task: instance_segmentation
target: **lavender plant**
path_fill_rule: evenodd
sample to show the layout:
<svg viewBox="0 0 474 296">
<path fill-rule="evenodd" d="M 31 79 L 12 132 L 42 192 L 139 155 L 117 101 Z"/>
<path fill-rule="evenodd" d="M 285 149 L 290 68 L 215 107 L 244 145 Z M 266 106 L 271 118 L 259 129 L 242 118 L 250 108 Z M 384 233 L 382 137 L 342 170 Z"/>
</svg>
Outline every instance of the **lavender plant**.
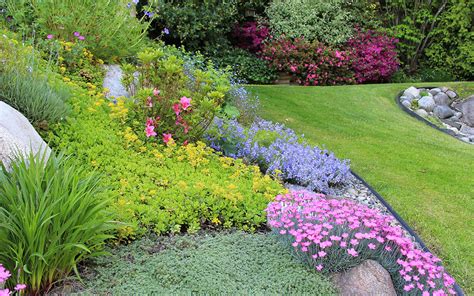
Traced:
<svg viewBox="0 0 474 296">
<path fill-rule="evenodd" d="M 335 157 L 333 153 L 310 145 L 293 131 L 282 124 L 277 124 L 263 120 L 255 121 L 248 130 L 235 120 L 216 118 L 213 124 L 206 134 L 205 139 L 210 147 L 228 156 L 235 158 L 242 158 L 251 163 L 258 164 L 262 170 L 269 174 L 277 176 L 288 182 L 303 186 L 310 190 L 327 193 L 331 193 L 333 187 L 344 183 L 350 175 L 349 163 L 346 159 L 342 161 Z"/>
</svg>

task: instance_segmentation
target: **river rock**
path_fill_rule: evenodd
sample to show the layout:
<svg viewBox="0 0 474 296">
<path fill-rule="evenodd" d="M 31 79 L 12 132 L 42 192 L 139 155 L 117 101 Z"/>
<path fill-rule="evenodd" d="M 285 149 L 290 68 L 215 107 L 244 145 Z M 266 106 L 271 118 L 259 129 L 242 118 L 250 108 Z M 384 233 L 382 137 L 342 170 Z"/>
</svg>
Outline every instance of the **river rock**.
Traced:
<svg viewBox="0 0 474 296">
<path fill-rule="evenodd" d="M 411 102 L 408 100 L 403 100 L 402 103 L 402 105 L 408 108 L 412 107 L 411 106 Z"/>
<path fill-rule="evenodd" d="M 460 132 L 466 135 L 470 136 L 474 136 L 474 128 L 466 125 L 464 123 L 461 127 Z"/>
<path fill-rule="evenodd" d="M 410 87 L 404 91 L 403 95 L 407 96 L 408 95 L 412 95 L 414 97 L 418 97 L 420 93 L 420 90 L 413 86 Z"/>
<path fill-rule="evenodd" d="M 448 95 L 451 99 L 455 99 L 457 96 L 457 95 L 454 91 L 450 90 L 448 90 L 447 92 L 446 90 L 446 95 Z"/>
<path fill-rule="evenodd" d="M 341 273 L 335 274 L 332 278 L 339 291 L 339 295 L 346 296 L 364 296 L 368 295 L 391 296 L 395 296 L 396 294 L 390 275 L 377 261 L 371 260 L 366 260 L 361 264 L 346 271 Z"/>
<path fill-rule="evenodd" d="M 463 114 L 462 119 L 463 122 L 472 127 L 474 127 L 474 97 L 471 96 L 470 98 L 463 102 L 457 105 L 457 106 L 459 110 Z"/>
<path fill-rule="evenodd" d="M 424 118 L 428 117 L 428 112 L 423 109 L 419 109 L 415 111 L 416 114 Z"/>
<path fill-rule="evenodd" d="M 462 127 L 461 123 L 455 121 L 450 119 L 441 119 L 442 122 L 452 127 L 457 129 L 458 130 Z"/>
<path fill-rule="evenodd" d="M 428 96 L 425 96 L 418 100 L 418 106 L 423 109 L 429 112 L 433 111 L 433 110 L 436 105 L 434 99 Z"/>
<path fill-rule="evenodd" d="M 442 92 L 446 92 L 450 89 L 447 87 L 442 87 L 440 88 Z"/>
<path fill-rule="evenodd" d="M 8 170 L 11 160 L 17 155 L 26 155 L 31 152 L 35 154 L 42 153 L 46 153 L 46 159 L 49 157 L 51 150 L 36 131 L 25 116 L 7 104 L 0 101 L 0 160 L 6 167 Z"/>
<path fill-rule="evenodd" d="M 433 110 L 433 112 L 437 117 L 441 119 L 445 119 L 453 116 L 454 115 L 454 111 L 452 109 L 445 105 L 437 105 Z"/>
<path fill-rule="evenodd" d="M 440 92 L 433 96 L 433 98 L 434 100 L 437 105 L 448 105 L 450 103 L 450 99 L 449 99 L 448 95 L 442 92 Z"/>
<path fill-rule="evenodd" d="M 430 93 L 434 96 L 442 91 L 441 90 L 440 88 L 434 88 L 430 90 L 429 89 L 429 93 Z"/>
</svg>

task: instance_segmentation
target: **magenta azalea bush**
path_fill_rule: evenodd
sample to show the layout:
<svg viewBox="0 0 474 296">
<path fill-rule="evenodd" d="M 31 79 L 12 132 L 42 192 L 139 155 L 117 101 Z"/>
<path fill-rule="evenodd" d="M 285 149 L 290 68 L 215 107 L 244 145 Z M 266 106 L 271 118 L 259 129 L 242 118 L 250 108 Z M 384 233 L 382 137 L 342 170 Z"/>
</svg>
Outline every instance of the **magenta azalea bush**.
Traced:
<svg viewBox="0 0 474 296">
<path fill-rule="evenodd" d="M 255 21 L 248 21 L 241 24 L 236 25 L 232 33 L 232 36 L 236 46 L 247 50 L 254 53 L 261 51 L 264 42 L 269 36 L 269 28 L 265 24 L 259 23 Z"/>
<path fill-rule="evenodd" d="M 5 288 L 5 284 L 7 280 L 11 277 L 11 275 L 10 271 L 5 268 L 1 263 L 0 265 L 0 296 L 8 296 L 16 294 L 21 294 L 21 290 L 22 291 L 27 288 L 25 284 L 18 284 L 14 287 L 14 291 L 9 290 L 11 289 Z"/>
<path fill-rule="evenodd" d="M 352 49 L 352 68 L 355 73 L 357 83 L 378 82 L 388 81 L 391 77 L 399 68 L 399 61 L 397 56 L 396 45 L 398 40 L 381 33 L 370 30 L 363 32 L 358 29 L 356 35 L 347 41 L 348 48 Z"/>
<path fill-rule="evenodd" d="M 269 62 L 271 66 L 280 71 L 291 73 L 299 84 L 306 85 L 325 85 L 350 84 L 355 82 L 354 74 L 351 68 L 351 55 L 349 51 L 335 49 L 318 42 L 310 42 L 301 37 L 293 39 L 283 36 L 265 43 L 261 53 L 261 57 Z"/>
<path fill-rule="evenodd" d="M 416 247 L 410 238 L 406 237 L 401 227 L 395 225 L 393 217 L 383 214 L 379 211 L 349 200 L 341 199 L 327 199 L 324 195 L 312 193 L 307 191 L 299 191 L 277 196 L 274 202 L 270 203 L 267 210 L 268 223 L 284 242 L 290 244 L 298 257 L 319 271 L 324 272 L 335 272 L 355 266 L 368 259 L 376 260 L 389 271 L 399 293 L 406 295 L 439 295 L 456 294 L 453 288 L 454 279 L 447 274 L 437 257 Z"/>
</svg>

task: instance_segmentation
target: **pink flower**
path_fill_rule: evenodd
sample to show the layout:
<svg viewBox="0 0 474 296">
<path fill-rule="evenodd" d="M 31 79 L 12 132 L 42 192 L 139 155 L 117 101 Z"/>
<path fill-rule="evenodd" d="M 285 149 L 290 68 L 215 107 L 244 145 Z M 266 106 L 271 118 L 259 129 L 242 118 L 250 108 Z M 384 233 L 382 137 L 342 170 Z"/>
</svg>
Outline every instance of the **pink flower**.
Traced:
<svg viewBox="0 0 474 296">
<path fill-rule="evenodd" d="M 154 130 L 154 126 L 151 125 L 147 125 L 145 131 L 147 137 L 149 137 L 156 136 L 157 134 Z"/>
<path fill-rule="evenodd" d="M 327 253 L 323 251 L 319 251 L 318 254 L 319 257 L 324 257 L 328 254 Z"/>
<path fill-rule="evenodd" d="M 75 37 L 79 37 L 82 35 L 80 33 L 76 31 L 76 32 L 73 33 Z"/>
<path fill-rule="evenodd" d="M 293 65 L 290 66 L 290 71 L 292 72 L 296 72 L 297 71 L 297 67 Z"/>
<path fill-rule="evenodd" d="M 180 105 L 176 103 L 177 104 L 173 104 L 173 107 L 172 107 L 177 117 L 179 115 L 181 111 L 180 109 Z"/>
<path fill-rule="evenodd" d="M 54 35 L 50 34 L 48 34 L 47 36 L 47 40 L 48 38 L 49 40 L 54 38 Z"/>
<path fill-rule="evenodd" d="M 85 40 L 85 37 L 81 35 L 81 36 L 78 37 L 78 39 L 82 41 Z"/>
<path fill-rule="evenodd" d="M 191 106 L 190 101 L 191 103 L 191 98 L 188 98 L 184 96 L 180 99 L 181 108 L 182 106 L 183 110 L 187 110 L 187 108 Z"/>
<path fill-rule="evenodd" d="M 10 296 L 11 294 L 10 290 L 8 289 L 0 289 L 0 296 Z"/>
<path fill-rule="evenodd" d="M 146 126 L 150 126 L 154 124 L 154 122 L 152 118 L 148 118 L 146 122 Z"/>
<path fill-rule="evenodd" d="M 27 286 L 24 284 L 17 284 L 14 289 L 16 290 L 14 291 L 20 291 L 26 289 Z"/>
<path fill-rule="evenodd" d="M 353 248 L 351 248 L 347 250 L 348 254 L 349 254 L 354 257 L 357 257 L 358 255 L 357 251 Z"/>
<path fill-rule="evenodd" d="M 368 248 L 372 250 L 376 249 L 376 245 L 372 243 L 369 243 L 368 246 Z"/>
<path fill-rule="evenodd" d="M 164 133 L 163 136 L 163 141 L 166 145 L 167 144 L 174 139 L 172 139 L 172 134 L 166 133 Z"/>
<path fill-rule="evenodd" d="M 392 248 L 391 247 L 387 245 L 386 247 L 385 245 L 385 250 L 388 251 L 392 251 Z"/>
<path fill-rule="evenodd" d="M 343 248 L 347 247 L 347 242 L 343 241 L 340 243 L 340 247 Z"/>
<path fill-rule="evenodd" d="M 2 264 L 0 264 L 0 283 L 2 283 L 6 281 L 11 275 L 11 274 L 8 270 L 4 268 Z"/>
<path fill-rule="evenodd" d="M 153 99 L 149 96 L 148 98 L 147 96 L 146 105 L 146 106 L 150 108 L 153 107 Z"/>
<path fill-rule="evenodd" d="M 153 91 L 153 95 L 155 96 L 159 96 L 160 94 L 160 90 L 159 90 L 156 88 L 154 88 Z"/>
<path fill-rule="evenodd" d="M 321 264 L 320 264 L 316 266 L 316 268 L 319 272 L 320 271 L 323 269 L 323 265 Z"/>
</svg>

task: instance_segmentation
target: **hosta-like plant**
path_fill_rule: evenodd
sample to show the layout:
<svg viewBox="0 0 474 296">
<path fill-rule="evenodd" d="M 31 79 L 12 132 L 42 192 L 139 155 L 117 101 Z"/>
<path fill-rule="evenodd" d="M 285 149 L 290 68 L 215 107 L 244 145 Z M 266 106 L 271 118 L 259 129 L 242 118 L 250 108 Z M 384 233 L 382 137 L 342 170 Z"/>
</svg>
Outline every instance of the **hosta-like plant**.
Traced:
<svg viewBox="0 0 474 296">
<path fill-rule="evenodd" d="M 21 158 L 12 163 L 10 173 L 4 168 L 0 170 L 0 260 L 7 269 L 16 271 L 15 279 L 28 285 L 28 294 L 38 294 L 50 288 L 54 282 L 76 270 L 77 263 L 86 257 L 100 254 L 105 240 L 110 237 L 107 233 L 112 227 L 104 210 L 107 203 L 103 189 L 99 184 L 100 180 L 97 175 L 87 175 L 83 169 L 74 165 L 65 157 L 51 155 L 47 161 L 45 155 L 30 155 L 27 159 Z M 7 288 L 15 283 L 7 283 Z"/>
</svg>

